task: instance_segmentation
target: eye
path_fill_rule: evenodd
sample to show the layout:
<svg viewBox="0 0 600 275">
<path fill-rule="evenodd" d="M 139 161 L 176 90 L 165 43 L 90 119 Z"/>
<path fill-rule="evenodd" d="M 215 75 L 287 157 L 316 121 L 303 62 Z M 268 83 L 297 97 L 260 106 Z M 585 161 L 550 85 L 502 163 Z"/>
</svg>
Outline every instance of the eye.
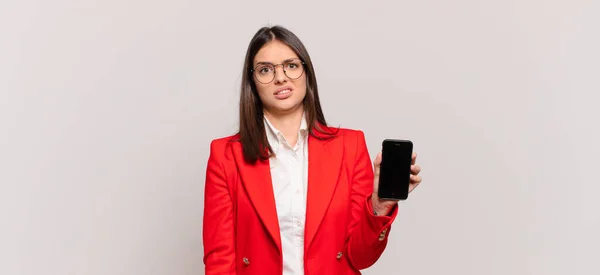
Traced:
<svg viewBox="0 0 600 275">
<path fill-rule="evenodd" d="M 261 74 L 266 74 L 271 72 L 274 70 L 269 66 L 262 66 L 257 69 L 257 71 Z"/>
<path fill-rule="evenodd" d="M 297 69 L 299 66 L 299 64 L 295 62 L 291 63 L 288 63 L 286 67 L 289 69 Z"/>
</svg>

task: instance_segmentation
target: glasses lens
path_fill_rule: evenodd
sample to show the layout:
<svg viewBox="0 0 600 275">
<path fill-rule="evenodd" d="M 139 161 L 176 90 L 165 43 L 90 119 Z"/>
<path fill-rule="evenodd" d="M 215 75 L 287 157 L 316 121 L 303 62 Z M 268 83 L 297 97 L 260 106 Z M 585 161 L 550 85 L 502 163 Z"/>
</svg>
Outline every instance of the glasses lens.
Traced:
<svg viewBox="0 0 600 275">
<path fill-rule="evenodd" d="M 303 63 L 299 60 L 292 60 L 280 65 L 263 64 L 258 66 L 254 69 L 254 73 L 256 80 L 261 83 L 265 84 L 269 83 L 274 80 L 276 72 L 275 66 L 282 66 L 284 72 L 287 77 L 291 79 L 296 79 L 302 76 L 303 72 Z"/>
<path fill-rule="evenodd" d="M 272 81 L 274 77 L 274 73 L 275 69 L 272 65 L 261 65 L 255 68 L 255 76 L 258 81 L 262 83 L 268 83 Z"/>
<path fill-rule="evenodd" d="M 285 73 L 288 77 L 292 79 L 296 79 L 300 77 L 303 73 L 303 67 L 301 61 L 297 60 L 293 60 L 295 61 L 286 62 L 284 65 L 284 69 Z"/>
</svg>

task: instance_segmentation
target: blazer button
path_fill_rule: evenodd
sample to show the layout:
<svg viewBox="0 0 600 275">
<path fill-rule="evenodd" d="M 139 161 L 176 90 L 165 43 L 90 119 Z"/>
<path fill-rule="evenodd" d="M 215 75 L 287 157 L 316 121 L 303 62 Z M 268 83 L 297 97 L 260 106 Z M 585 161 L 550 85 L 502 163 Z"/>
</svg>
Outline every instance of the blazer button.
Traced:
<svg viewBox="0 0 600 275">
<path fill-rule="evenodd" d="M 385 238 L 387 231 L 387 229 L 384 229 L 379 236 L 378 240 L 381 241 L 383 241 Z"/>
<path fill-rule="evenodd" d="M 341 259 L 343 255 L 343 253 L 342 252 L 338 252 L 337 255 L 337 259 Z"/>
<path fill-rule="evenodd" d="M 247 257 L 243 257 L 243 262 L 245 265 L 249 265 L 250 263 L 249 259 Z"/>
</svg>

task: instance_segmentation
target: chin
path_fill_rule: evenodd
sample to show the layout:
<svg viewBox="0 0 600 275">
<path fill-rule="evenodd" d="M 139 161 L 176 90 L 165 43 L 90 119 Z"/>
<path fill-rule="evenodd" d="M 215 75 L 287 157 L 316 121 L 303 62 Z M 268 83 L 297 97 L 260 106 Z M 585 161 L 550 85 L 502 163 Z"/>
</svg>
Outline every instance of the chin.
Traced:
<svg viewBox="0 0 600 275">
<path fill-rule="evenodd" d="M 281 112 L 285 113 L 290 112 L 298 108 L 302 103 L 303 102 L 278 102 L 272 106 L 272 109 L 276 110 L 277 112 Z"/>
</svg>

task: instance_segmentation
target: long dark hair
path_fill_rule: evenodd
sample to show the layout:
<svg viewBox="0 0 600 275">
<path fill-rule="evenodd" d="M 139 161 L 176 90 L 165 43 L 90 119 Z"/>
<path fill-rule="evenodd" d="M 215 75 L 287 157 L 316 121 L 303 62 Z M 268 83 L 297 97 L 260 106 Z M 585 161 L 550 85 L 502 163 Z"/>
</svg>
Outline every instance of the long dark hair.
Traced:
<svg viewBox="0 0 600 275">
<path fill-rule="evenodd" d="M 254 59 L 259 50 L 267 43 L 276 40 L 285 44 L 291 48 L 305 64 L 306 83 L 307 90 L 303 102 L 308 131 L 311 136 L 321 139 L 327 139 L 335 137 L 338 129 L 334 131 L 328 128 L 319 100 L 317 82 L 312 62 L 306 48 L 296 35 L 282 26 L 260 28 L 250 42 L 246 53 L 242 76 L 239 115 L 239 140 L 242 144 L 243 154 L 246 162 L 254 163 L 258 160 L 265 160 L 274 154 L 272 149 L 268 143 L 264 125 L 263 105 L 258 95 L 252 72 Z"/>
</svg>

